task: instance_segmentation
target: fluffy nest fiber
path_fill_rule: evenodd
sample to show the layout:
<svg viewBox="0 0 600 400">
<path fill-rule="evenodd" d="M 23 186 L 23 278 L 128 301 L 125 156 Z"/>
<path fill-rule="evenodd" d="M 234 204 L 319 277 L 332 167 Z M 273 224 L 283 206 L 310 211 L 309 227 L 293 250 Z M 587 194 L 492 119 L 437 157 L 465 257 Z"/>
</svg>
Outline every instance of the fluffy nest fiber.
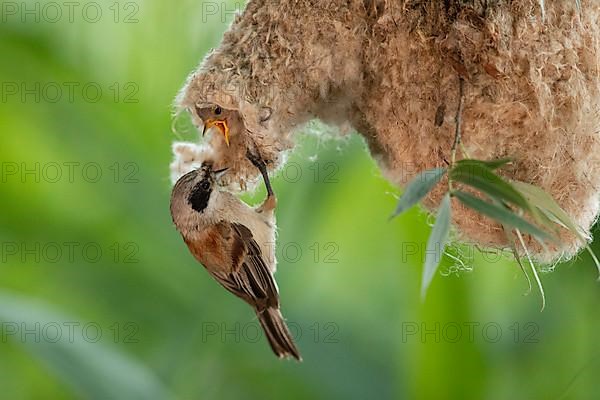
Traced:
<svg viewBox="0 0 600 400">
<path fill-rule="evenodd" d="M 537 0 L 437 1 L 300 0 L 296 1 L 251 0 L 223 37 L 222 43 L 204 59 L 197 71 L 192 74 L 176 101 L 178 109 L 193 110 L 195 106 L 213 104 L 237 111 L 274 168 L 282 164 L 282 155 L 293 146 L 293 133 L 311 119 L 318 118 L 327 123 L 356 129 L 365 139 L 385 177 L 402 188 L 417 172 L 447 165 L 454 136 L 454 115 L 458 101 L 459 76 L 465 80 L 462 140 L 469 157 L 485 160 L 510 156 L 515 162 L 500 171 L 507 177 L 531 183 L 545 189 L 585 231 L 589 231 L 599 211 L 600 171 L 600 0 L 562 0 L 543 2 Z M 452 217 L 460 238 L 486 246 L 503 247 L 508 243 L 500 226 L 454 202 Z M 565 231 L 561 245 L 546 250 L 533 246 L 538 259 L 547 261 L 575 254 L 583 244 Z M 256 180 L 257 172 L 252 168 L 232 171 L 240 182 Z M 426 206 L 432 210 L 441 201 L 441 187 L 426 199 Z"/>
</svg>

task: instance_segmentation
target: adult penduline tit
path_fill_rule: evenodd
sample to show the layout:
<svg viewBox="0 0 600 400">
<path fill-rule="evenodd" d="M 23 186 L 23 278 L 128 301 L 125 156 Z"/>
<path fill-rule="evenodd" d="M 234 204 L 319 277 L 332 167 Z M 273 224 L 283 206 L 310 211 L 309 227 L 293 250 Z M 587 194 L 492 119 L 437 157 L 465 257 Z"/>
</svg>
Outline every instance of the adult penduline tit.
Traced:
<svg viewBox="0 0 600 400">
<path fill-rule="evenodd" d="M 265 178 L 268 194 L 263 204 L 256 208 L 252 208 L 232 194 L 220 188 L 217 182 L 227 169 L 213 170 L 213 162 L 204 162 L 201 167 L 182 176 L 176 183 L 172 191 L 170 209 L 173 220 L 193 256 L 202 264 L 214 279 L 226 289 L 252 306 L 256 313 L 273 352 L 280 358 L 292 357 L 300 361 L 301 357 L 280 311 L 278 288 L 273 276 L 276 268 L 275 254 L 275 214 L 276 200 L 270 185 L 264 164 L 257 160 L 253 161 Z"/>
</svg>

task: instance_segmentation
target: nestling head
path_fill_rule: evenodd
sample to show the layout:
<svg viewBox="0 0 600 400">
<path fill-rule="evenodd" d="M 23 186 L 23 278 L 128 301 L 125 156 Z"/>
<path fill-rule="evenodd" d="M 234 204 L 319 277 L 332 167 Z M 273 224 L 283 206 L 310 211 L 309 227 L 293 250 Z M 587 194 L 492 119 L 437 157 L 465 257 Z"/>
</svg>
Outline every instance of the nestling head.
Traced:
<svg viewBox="0 0 600 400">
<path fill-rule="evenodd" d="M 208 103 L 203 103 L 189 108 L 196 125 L 204 136 L 209 130 L 213 130 L 215 134 L 209 136 L 204 142 L 211 150 L 214 170 L 229 167 L 229 172 L 222 183 L 233 191 L 238 189 L 234 187 L 237 182 L 239 188 L 243 190 L 254 185 L 259 175 L 258 171 L 247 158 L 248 151 L 265 161 L 269 168 L 273 168 L 274 160 L 278 152 L 271 146 L 264 146 L 263 136 L 252 132 L 246 128 L 242 115 L 238 110 L 226 108 L 218 104 Z"/>
<path fill-rule="evenodd" d="M 202 134 L 205 135 L 207 131 L 213 128 L 217 129 L 222 136 L 225 143 L 229 148 L 231 142 L 231 138 L 239 136 L 241 130 L 245 129 L 243 122 L 238 112 L 234 110 L 229 110 L 215 104 L 213 105 L 195 106 L 193 111 L 198 118 L 203 121 L 203 127 Z"/>
<path fill-rule="evenodd" d="M 214 169 L 229 168 L 228 173 L 220 183 L 230 191 L 235 192 L 253 190 L 260 179 L 260 172 L 246 156 L 249 152 L 264 161 L 270 173 L 282 165 L 286 156 L 286 151 L 292 147 L 293 143 L 285 131 L 278 129 L 276 113 L 270 104 L 264 104 L 249 94 L 255 93 L 245 85 L 230 77 L 226 79 L 222 68 L 199 68 L 196 72 L 192 73 L 175 100 L 176 114 L 187 112 L 200 133 L 205 137 L 198 145 L 209 151 L 214 164 Z M 172 176 L 191 169 L 189 164 L 194 163 L 193 168 L 198 166 L 197 156 L 199 152 L 195 152 L 190 163 L 178 162 L 183 158 L 176 155 L 176 159 L 172 166 Z"/>
</svg>

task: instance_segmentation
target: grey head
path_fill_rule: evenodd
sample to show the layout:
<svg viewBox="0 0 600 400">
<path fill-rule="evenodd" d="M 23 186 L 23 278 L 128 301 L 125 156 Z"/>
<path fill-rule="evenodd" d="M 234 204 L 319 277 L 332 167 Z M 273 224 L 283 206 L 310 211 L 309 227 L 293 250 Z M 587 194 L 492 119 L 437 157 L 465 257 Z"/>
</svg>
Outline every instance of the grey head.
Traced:
<svg viewBox="0 0 600 400">
<path fill-rule="evenodd" d="M 172 191 L 171 200 L 171 213 L 175 221 L 175 212 L 184 211 L 179 208 L 190 209 L 198 213 L 203 213 L 207 207 L 212 193 L 218 189 L 218 180 L 225 172 L 227 168 L 219 170 L 213 170 L 213 164 L 210 162 L 204 162 L 201 167 L 182 176 L 176 183 Z"/>
</svg>

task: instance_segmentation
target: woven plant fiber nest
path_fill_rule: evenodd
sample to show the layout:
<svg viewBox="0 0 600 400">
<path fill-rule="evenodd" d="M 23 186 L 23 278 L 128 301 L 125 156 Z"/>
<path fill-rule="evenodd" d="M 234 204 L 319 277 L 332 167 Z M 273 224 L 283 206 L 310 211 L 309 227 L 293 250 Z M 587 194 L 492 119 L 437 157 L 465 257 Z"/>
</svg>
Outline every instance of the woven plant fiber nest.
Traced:
<svg viewBox="0 0 600 400">
<path fill-rule="evenodd" d="M 556 0 L 543 3 L 536 0 L 438 1 L 301 0 L 297 1 L 251 0 L 244 11 L 236 18 L 220 43 L 191 75 L 176 101 L 177 109 L 192 111 L 198 106 L 215 104 L 238 112 L 272 169 L 281 166 L 285 152 L 294 147 L 294 132 L 315 117 L 342 128 L 355 128 L 363 137 L 386 178 L 401 188 L 418 172 L 448 164 L 455 133 L 455 113 L 459 98 L 459 78 L 463 79 L 462 143 L 468 157 L 484 160 L 509 157 L 514 161 L 499 172 L 505 177 L 533 184 L 547 191 L 587 234 L 599 213 L 600 172 L 600 0 Z M 499 225 L 453 201 L 453 222 L 460 239 L 492 247 L 506 247 L 506 236 Z M 208 151 L 235 166 L 231 172 L 232 179 L 241 183 L 257 180 L 257 171 L 243 159 L 245 155 L 227 151 L 219 137 L 210 137 L 200 151 Z M 547 261 L 574 254 L 585 244 L 565 230 L 560 243 L 543 248 L 529 241 L 538 260 Z M 432 210 L 439 204 L 443 191 L 440 187 L 429 195 L 424 204 Z M 185 172 L 181 163 L 174 163 L 175 175 Z"/>
</svg>

